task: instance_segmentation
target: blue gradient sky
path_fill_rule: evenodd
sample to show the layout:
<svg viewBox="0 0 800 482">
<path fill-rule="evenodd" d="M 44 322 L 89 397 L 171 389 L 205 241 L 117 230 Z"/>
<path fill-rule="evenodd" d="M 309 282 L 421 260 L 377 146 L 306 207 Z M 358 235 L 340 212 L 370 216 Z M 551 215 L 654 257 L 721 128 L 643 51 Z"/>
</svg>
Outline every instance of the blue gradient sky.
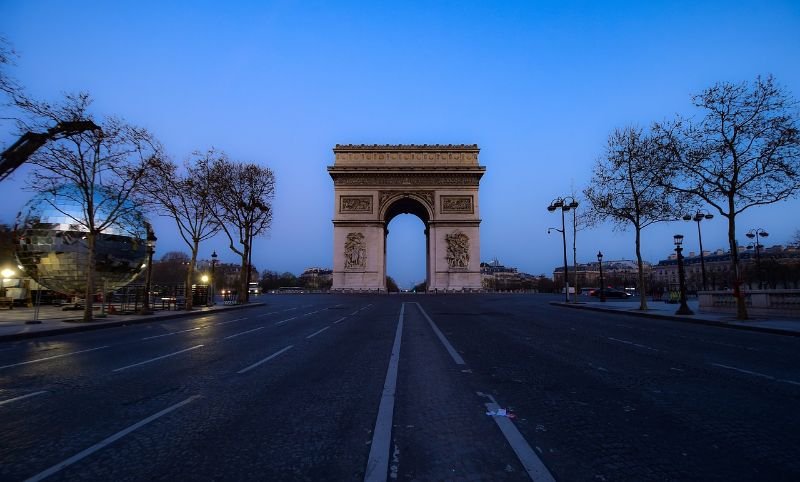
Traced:
<svg viewBox="0 0 800 482">
<path fill-rule="evenodd" d="M 89 90 L 96 99 L 96 112 L 117 114 L 154 132 L 174 158 L 212 146 L 225 150 L 235 159 L 264 163 L 276 171 L 278 185 L 272 234 L 258 241 L 253 258 L 258 267 L 299 273 L 306 267 L 332 265 L 333 187 L 325 167 L 333 162 L 331 149 L 335 143 L 478 143 L 482 149 L 480 162 L 488 167 L 481 189 L 482 259 L 496 258 L 530 273 L 551 272 L 561 261 L 560 238 L 545 231 L 558 220 L 544 209 L 552 198 L 582 189 L 611 129 L 630 123 L 647 124 L 679 113 L 691 114 L 690 95 L 720 80 L 739 81 L 770 73 L 796 97 L 800 97 L 800 2 L 406 2 L 109 2 L 5 1 L 0 4 L 0 33 L 12 42 L 21 56 L 12 72 L 37 98 L 54 99 L 63 91 Z M 405 286 L 424 278 L 424 240 L 421 221 L 407 215 L 390 223 L 389 273 Z M 784 244 L 800 226 L 800 203 L 796 200 L 747 212 L 739 218 L 740 231 L 762 226 L 772 233 L 771 241 Z M 578 234 L 578 260 L 589 261 L 600 248 L 608 259 L 633 257 L 633 235 L 602 227 Z M 673 232 L 686 233 L 688 249 L 697 249 L 693 225 L 676 223 L 646 229 L 644 256 L 653 262 L 669 254 Z M 20 191 L 25 169 L 0 187 L 4 208 L 0 221 L 7 222 L 31 194 Z M 725 246 L 725 224 L 719 216 L 704 226 L 704 245 L 710 249 Z M 157 221 L 160 252 L 183 249 L 168 220 Z M 221 238 L 208 243 L 202 251 L 218 250 L 223 259 L 235 260 Z M 11 142 L 10 125 L 0 124 L 0 142 Z"/>
</svg>

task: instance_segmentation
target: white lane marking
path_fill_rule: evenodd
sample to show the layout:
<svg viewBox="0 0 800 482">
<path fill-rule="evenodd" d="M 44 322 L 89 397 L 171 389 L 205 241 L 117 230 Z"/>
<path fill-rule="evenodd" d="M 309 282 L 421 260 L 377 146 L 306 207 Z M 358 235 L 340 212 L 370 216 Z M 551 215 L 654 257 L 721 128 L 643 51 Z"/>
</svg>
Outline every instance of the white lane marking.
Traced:
<svg viewBox="0 0 800 482">
<path fill-rule="evenodd" d="M 295 308 L 290 308 L 282 311 L 285 312 L 290 311 L 298 309 L 297 307 L 293 307 Z"/>
<path fill-rule="evenodd" d="M 278 313 L 276 310 L 275 312 L 271 312 L 265 313 L 258 315 L 257 316 L 261 317 L 270 315 Z"/>
<path fill-rule="evenodd" d="M 141 342 L 142 341 L 159 338 L 163 337 L 170 336 L 191 331 L 195 331 L 204 328 L 205 328 L 209 325 L 205 325 L 203 326 L 197 327 L 179 331 L 168 333 L 141 338 Z"/>
<path fill-rule="evenodd" d="M 252 369 L 257 367 L 266 362 L 293 348 L 293 344 L 286 347 L 253 364 L 237 372 L 237 374 L 242 374 Z"/>
<path fill-rule="evenodd" d="M 800 386 L 800 382 L 791 380 L 783 379 L 760 373 L 731 366 L 720 364 L 715 363 L 711 363 L 711 365 L 728 369 L 760 377 L 774 381 Z"/>
<path fill-rule="evenodd" d="M 222 325 L 234 322 L 248 319 L 247 317 L 243 317 L 241 318 L 237 318 L 232 320 L 228 320 L 220 322 L 215 323 L 212 325 L 206 325 L 209 326 Z"/>
<path fill-rule="evenodd" d="M 509 443 L 527 472 L 531 480 L 538 482 L 542 481 L 555 482 L 555 479 L 510 419 L 506 417 L 496 416 L 492 417 Z M 479 393 L 477 394 L 489 398 L 492 402 L 484 404 L 489 411 L 497 410 L 501 408 L 494 398 L 488 394 Z"/>
<path fill-rule="evenodd" d="M 388 471 L 393 414 L 400 350 L 404 319 L 404 303 L 401 303 L 399 318 L 381 399 L 366 469 L 364 480 L 371 482 L 385 482 Z"/>
<path fill-rule="evenodd" d="M 335 324 L 337 324 L 346 319 L 348 317 L 343 317 L 338 320 L 333 322 Z"/>
<path fill-rule="evenodd" d="M 20 396 L 10 399 L 0 401 L 0 406 L 1 406 L 8 403 L 25 399 L 46 393 L 49 393 L 46 391 L 39 391 L 35 392 Z"/>
<path fill-rule="evenodd" d="M 266 326 L 261 326 L 252 329 L 230 335 L 224 338 L 225 340 L 230 339 L 246 334 L 261 330 L 262 329 L 266 328 Z"/>
<path fill-rule="evenodd" d="M 113 372 L 117 372 L 147 364 L 156 361 L 170 357 L 175 356 L 179 354 L 197 349 L 205 345 L 201 344 L 189 348 L 150 359 L 140 362 L 122 367 L 112 370 Z"/>
<path fill-rule="evenodd" d="M 84 353 L 108 348 L 111 346 L 102 346 L 95 348 L 73 352 L 63 354 L 55 355 L 48 357 L 32 360 L 27 361 L 3 366 L 0 366 L 0 369 L 4 369 L 28 364 L 40 362 L 62 357 Z"/>
<path fill-rule="evenodd" d="M 642 348 L 653 351 L 662 351 L 658 349 L 657 349 L 647 346 L 635 343 L 630 341 L 624 340 L 619 339 L 611 337 L 608 337 L 608 339 L 614 341 Z"/>
<path fill-rule="evenodd" d="M 418 302 L 415 303 L 420 311 L 427 320 L 431 327 L 446 349 L 456 364 L 461 365 L 466 365 L 463 359 L 450 343 L 445 336 L 434 322 L 428 315 Z"/>
<path fill-rule="evenodd" d="M 330 326 L 327 326 L 317 331 L 306 337 L 306 339 L 309 339 L 321 333 L 330 328 Z"/>
<path fill-rule="evenodd" d="M 349 314 L 348 316 L 353 316 L 357 314 L 359 310 L 357 310 L 354 312 Z"/>
<path fill-rule="evenodd" d="M 289 321 L 296 319 L 298 317 L 294 317 L 280 321 L 274 324 L 277 326 L 284 324 Z"/>
<path fill-rule="evenodd" d="M 69 458 L 37 474 L 26 480 L 26 482 L 38 482 L 48 477 L 98 451 L 147 424 L 197 399 L 201 395 L 195 395 L 186 399 L 140 421 L 107 438 Z"/>
</svg>

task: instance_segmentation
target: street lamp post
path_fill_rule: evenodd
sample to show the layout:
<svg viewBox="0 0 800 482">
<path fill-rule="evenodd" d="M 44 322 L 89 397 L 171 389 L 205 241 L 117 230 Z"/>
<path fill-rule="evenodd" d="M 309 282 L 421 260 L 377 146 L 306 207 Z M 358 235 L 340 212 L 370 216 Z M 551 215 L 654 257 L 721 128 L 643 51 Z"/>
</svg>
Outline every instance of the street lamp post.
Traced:
<svg viewBox="0 0 800 482">
<path fill-rule="evenodd" d="M 770 235 L 764 229 L 760 228 L 755 228 L 750 230 L 746 234 L 746 236 L 751 239 L 755 238 L 756 263 L 757 267 L 757 276 L 759 289 L 763 289 L 762 280 L 761 268 L 760 263 L 760 248 L 759 237 L 767 237 Z"/>
<path fill-rule="evenodd" d="M 569 196 L 565 198 L 559 197 L 553 200 L 547 208 L 548 212 L 553 212 L 560 208 L 561 211 L 562 229 L 552 228 L 548 228 L 548 235 L 551 229 L 561 232 L 562 236 L 563 248 L 564 270 L 565 294 L 565 298 L 566 302 L 570 302 L 569 291 L 568 266 L 565 227 L 565 211 L 578 208 L 578 203 L 573 197 Z M 574 242 L 574 237 L 573 240 L 573 251 L 576 252 Z M 576 270 L 576 286 L 577 284 L 577 268 Z"/>
<path fill-rule="evenodd" d="M 0 274 L 2 277 L 0 280 L 0 297 L 6 297 L 5 279 L 8 279 L 16 273 L 12 270 L 5 267 Z"/>
<path fill-rule="evenodd" d="M 713 215 L 704 210 L 697 210 L 694 215 L 688 214 L 683 216 L 683 220 L 688 221 L 695 221 L 697 224 L 698 235 L 700 250 L 701 270 L 703 291 L 707 291 L 706 270 L 705 271 L 704 256 L 700 223 L 704 220 L 709 220 L 713 218 Z"/>
<path fill-rule="evenodd" d="M 604 282 L 602 266 L 602 262 L 603 256 L 602 252 L 598 251 L 597 257 L 599 264 L 600 286 L 599 296 L 601 303 L 606 301 L 604 290 Z"/>
<path fill-rule="evenodd" d="M 150 225 L 148 223 L 147 228 L 146 253 L 147 253 L 147 270 L 145 278 L 145 294 L 142 308 L 139 313 L 144 315 L 151 314 L 150 305 L 151 277 L 152 279 L 152 264 L 155 246 L 157 239 Z"/>
<path fill-rule="evenodd" d="M 213 251 L 211 256 L 212 260 L 211 265 L 211 282 L 210 299 L 209 306 L 213 306 L 215 303 L 215 281 L 216 283 L 215 274 L 215 267 L 217 260 L 217 255 L 215 251 Z"/>
<path fill-rule="evenodd" d="M 680 306 L 676 313 L 678 315 L 692 315 L 694 314 L 689 308 L 687 304 L 685 275 L 683 261 L 682 249 L 683 235 L 677 234 L 674 237 L 675 250 L 677 254 L 677 259 L 679 275 L 680 291 Z"/>
</svg>

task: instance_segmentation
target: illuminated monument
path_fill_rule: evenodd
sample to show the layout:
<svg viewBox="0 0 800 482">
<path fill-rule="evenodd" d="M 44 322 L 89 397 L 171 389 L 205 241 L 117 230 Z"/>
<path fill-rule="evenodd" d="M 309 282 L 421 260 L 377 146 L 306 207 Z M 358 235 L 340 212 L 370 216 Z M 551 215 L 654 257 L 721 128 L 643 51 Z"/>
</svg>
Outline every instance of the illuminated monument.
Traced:
<svg viewBox="0 0 800 482">
<path fill-rule="evenodd" d="M 335 163 L 327 168 L 334 182 L 334 257 L 333 290 L 353 290 L 386 291 L 386 241 L 388 224 L 398 214 L 409 213 L 418 216 L 425 225 L 426 243 L 426 282 L 428 290 L 447 291 L 477 290 L 481 288 L 480 266 L 479 205 L 478 200 L 479 182 L 485 171 L 478 163 L 478 145 L 337 145 L 334 149 Z"/>
</svg>

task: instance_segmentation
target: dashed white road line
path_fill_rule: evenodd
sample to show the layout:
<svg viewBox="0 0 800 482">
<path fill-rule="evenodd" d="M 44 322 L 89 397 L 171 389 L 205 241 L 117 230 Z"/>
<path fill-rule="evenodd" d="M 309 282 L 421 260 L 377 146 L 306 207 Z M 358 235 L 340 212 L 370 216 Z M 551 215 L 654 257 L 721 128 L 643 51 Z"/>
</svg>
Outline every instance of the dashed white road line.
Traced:
<svg viewBox="0 0 800 482">
<path fill-rule="evenodd" d="M 283 312 L 292 311 L 298 309 L 297 307 L 293 307 L 295 308 L 291 308 L 284 310 L 283 311 Z"/>
<path fill-rule="evenodd" d="M 800 382 L 792 380 L 780 379 L 776 377 L 761 373 L 743 369 L 727 365 L 715 363 L 711 363 L 711 365 L 732 370 L 775 381 L 795 385 L 800 386 Z"/>
<path fill-rule="evenodd" d="M 340 319 L 333 322 L 335 324 L 337 324 L 345 320 L 348 317 L 344 317 L 340 318 Z"/>
<path fill-rule="evenodd" d="M 556 482 L 552 475 L 510 419 L 500 416 L 494 416 L 492 417 L 509 443 L 532 480 L 538 482 L 542 481 L 551 482 Z M 501 408 L 494 398 L 489 394 L 479 393 L 477 395 L 486 397 L 490 399 L 491 403 L 485 403 L 486 408 L 490 411 L 495 411 Z"/>
<path fill-rule="evenodd" d="M 240 317 L 242 318 L 238 318 L 215 323 L 211 325 L 206 325 L 209 326 L 222 325 L 234 322 L 248 319 L 248 317 Z"/>
<path fill-rule="evenodd" d="M 331 327 L 329 326 L 327 326 L 307 336 L 306 339 L 309 339 L 325 331 Z"/>
<path fill-rule="evenodd" d="M 654 351 L 662 351 L 645 345 L 638 344 L 630 341 L 615 338 L 611 337 L 606 337 L 610 340 L 615 341 L 621 343 L 630 345 L 649 350 Z"/>
<path fill-rule="evenodd" d="M 133 364 L 122 367 L 112 370 L 113 372 L 117 372 L 125 370 L 147 364 L 156 361 L 170 357 L 200 348 L 205 345 L 201 344 L 195 346 L 164 355 Z"/>
<path fill-rule="evenodd" d="M 199 330 L 208 326 L 209 325 L 205 325 L 201 326 L 184 330 L 168 333 L 157 335 L 141 338 L 141 342 L 142 341 L 170 336 L 191 331 L 194 331 Z"/>
<path fill-rule="evenodd" d="M 261 326 L 252 329 L 236 333 L 228 336 L 223 339 L 230 339 L 246 334 L 261 330 L 262 329 L 266 328 L 266 326 Z"/>
<path fill-rule="evenodd" d="M 287 318 L 289 319 L 282 320 L 274 324 L 277 326 L 287 323 L 287 322 L 295 319 L 298 317 L 293 317 L 291 318 Z"/>
<path fill-rule="evenodd" d="M 276 312 L 270 312 L 257 315 L 259 317 L 267 316 L 270 315 L 278 313 L 278 311 L 274 311 Z"/>
<path fill-rule="evenodd" d="M 0 366 L 0 369 L 2 369 L 14 367 L 29 364 L 46 361 L 67 356 L 90 352 L 103 349 L 111 347 L 108 345 L 74 352 L 56 355 L 43 358 L 12 364 L 8 365 Z"/>
<path fill-rule="evenodd" d="M 237 372 L 237 374 L 242 374 L 257 367 L 266 362 L 269 361 L 283 353 L 293 348 L 293 344 L 286 347 L 253 364 Z"/>
<path fill-rule="evenodd" d="M 200 395 L 194 395 L 138 422 L 107 438 L 69 458 L 29 478 L 26 482 L 38 482 L 81 460 L 118 440 L 132 432 L 169 413 L 190 403 L 200 397 Z"/>
<path fill-rule="evenodd" d="M 450 343 L 445 336 L 434 322 L 428 315 L 418 302 L 415 303 L 420 311 L 427 320 L 435 333 L 456 364 L 461 365 L 466 365 L 463 359 L 461 356 L 454 348 Z"/>
<path fill-rule="evenodd" d="M 36 392 L 35 392 L 24 395 L 9 399 L 0 401 L 0 406 L 17 401 L 25 399 L 46 393 L 49 393 L 46 391 L 38 391 Z"/>
<path fill-rule="evenodd" d="M 390 456 L 390 448 L 393 414 L 401 343 L 404 319 L 404 303 L 401 303 L 399 318 L 381 399 L 369 455 L 364 480 L 371 482 L 386 481 Z"/>
<path fill-rule="evenodd" d="M 360 310 L 356 310 L 355 312 L 349 314 L 348 316 L 353 316 L 357 314 Z"/>
</svg>

